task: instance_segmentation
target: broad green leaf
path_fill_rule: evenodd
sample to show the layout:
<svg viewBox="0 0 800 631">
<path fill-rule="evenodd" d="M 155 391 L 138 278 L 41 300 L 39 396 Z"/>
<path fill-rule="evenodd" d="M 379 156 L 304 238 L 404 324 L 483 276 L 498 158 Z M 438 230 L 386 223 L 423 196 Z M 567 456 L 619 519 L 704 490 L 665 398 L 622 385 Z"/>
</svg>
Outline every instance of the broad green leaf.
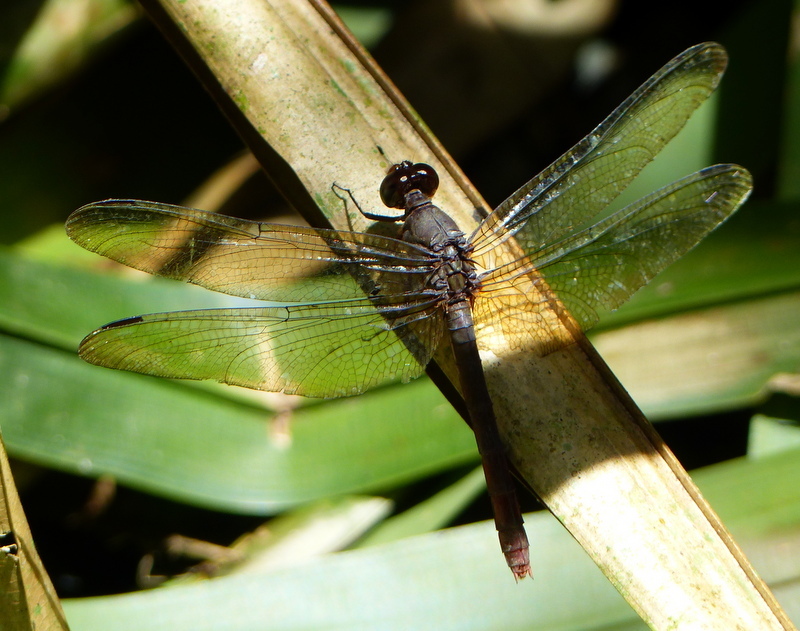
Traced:
<svg viewBox="0 0 800 631">
<path fill-rule="evenodd" d="M 6 403 L 1 422 L 6 440 L 15 455 L 84 475 L 111 474 L 125 484 L 205 507 L 260 515 L 329 495 L 387 488 L 476 458 L 473 435 L 435 389 L 424 381 L 380 390 L 357 399 L 343 399 L 288 411 L 280 421 L 289 423 L 289 445 L 270 431 L 274 417 L 265 409 L 169 381 L 106 370 L 85 364 L 71 353 L 57 351 L 5 335 L 0 340 L 0 394 Z"/>
<path fill-rule="evenodd" d="M 326 629 L 546 629 L 569 630 L 647 629 L 563 528 L 547 513 L 526 516 L 536 580 L 515 586 L 497 558 L 491 524 L 487 522 L 326 557 L 281 570 L 212 580 L 200 585 L 172 588 L 121 596 L 67 601 L 64 606 L 74 631 L 139 629 L 145 619 L 150 630 L 217 629 L 222 620 L 231 631 L 263 627 L 277 630 L 303 628 Z M 796 527 L 800 513 L 800 458 L 797 451 L 757 461 L 739 460 L 698 471 L 694 476 L 706 498 L 716 506 L 767 581 L 786 585 L 784 604 L 796 607 L 800 601 L 790 588 L 800 575 L 800 555 L 780 553 L 788 545 L 797 546 L 800 536 Z"/>
<path fill-rule="evenodd" d="M 652 419 L 707 413 L 763 402 L 770 393 L 770 382 L 776 374 L 800 372 L 800 330 L 796 325 L 800 312 L 800 291 L 791 291 L 680 313 L 669 317 L 642 321 L 619 329 L 601 332 L 592 337 L 593 343 L 634 398 Z"/>
</svg>

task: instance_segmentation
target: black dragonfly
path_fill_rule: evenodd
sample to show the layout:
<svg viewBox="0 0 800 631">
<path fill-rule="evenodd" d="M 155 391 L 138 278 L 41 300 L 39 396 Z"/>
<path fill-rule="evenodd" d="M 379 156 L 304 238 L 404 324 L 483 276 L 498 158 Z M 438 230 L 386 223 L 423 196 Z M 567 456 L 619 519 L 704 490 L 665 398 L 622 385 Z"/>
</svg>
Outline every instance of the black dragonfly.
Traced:
<svg viewBox="0 0 800 631">
<path fill-rule="evenodd" d="M 390 380 L 406 381 L 421 375 L 439 344 L 450 343 L 484 468 L 503 552 L 516 579 L 530 574 L 527 538 L 478 353 L 498 331 L 516 340 L 518 347 L 544 354 L 565 343 L 543 315 L 555 309 L 585 330 L 597 321 L 597 308 L 614 309 L 731 215 L 747 199 L 752 187 L 751 175 L 739 165 L 715 165 L 685 177 L 596 222 L 591 222 L 665 145 L 716 87 L 728 60 L 720 45 L 708 42 L 686 50 L 650 78 L 590 134 L 486 216 L 472 235 L 466 236 L 448 215 L 431 203 L 439 181 L 433 167 L 406 161 L 392 167 L 380 187 L 385 205 L 405 210 L 399 219 L 364 212 L 370 219 L 404 221 L 399 240 L 375 234 L 257 223 L 181 207 L 137 200 L 109 200 L 80 207 L 67 221 L 67 234 L 81 246 L 140 270 L 234 295 L 272 303 L 262 307 L 202 310 L 143 315 L 108 324 L 88 335 L 80 344 L 79 355 L 93 364 L 165 377 L 215 380 L 250 388 L 328 398 L 355 395 Z M 519 254 L 511 261 L 495 255 L 512 240 Z"/>
</svg>

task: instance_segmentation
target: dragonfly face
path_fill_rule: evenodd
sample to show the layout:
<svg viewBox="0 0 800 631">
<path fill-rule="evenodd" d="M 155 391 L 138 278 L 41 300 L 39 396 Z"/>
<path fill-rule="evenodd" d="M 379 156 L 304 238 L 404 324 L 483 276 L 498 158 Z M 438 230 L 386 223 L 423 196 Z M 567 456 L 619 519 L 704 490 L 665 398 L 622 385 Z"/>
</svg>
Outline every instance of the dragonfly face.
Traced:
<svg viewBox="0 0 800 631">
<path fill-rule="evenodd" d="M 683 126 L 688 118 L 716 87 L 728 60 L 723 48 L 710 42 L 686 50 L 649 79 L 585 138 L 491 212 L 467 238 L 440 209 L 415 216 L 415 210 L 429 207 L 439 179 L 430 166 L 402 162 L 385 178 L 380 192 L 387 205 L 407 211 L 401 240 L 371 234 L 251 222 L 191 209 L 134 200 L 112 200 L 86 205 L 67 219 L 67 234 L 83 247 L 136 268 L 238 296 L 285 303 L 281 306 L 152 314 L 124 320 L 98 329 L 82 341 L 79 351 L 85 360 L 104 366 L 167 377 L 214 380 L 259 389 L 324 397 L 355 395 L 389 380 L 406 381 L 421 374 L 444 336 L 462 330 L 466 346 L 476 324 L 480 344 L 482 331 L 498 331 L 515 341 L 515 348 L 544 353 L 564 342 L 545 323 L 553 308 L 565 308 L 584 330 L 596 323 L 598 309 L 615 309 L 656 274 L 693 247 L 743 203 L 753 187 L 748 171 L 736 165 L 715 165 L 686 177 L 593 224 L 591 219 L 603 210 Z M 498 264 L 497 249 L 513 239 L 518 255 L 516 259 Z M 530 294 L 522 280 L 544 276 L 547 288 Z"/>
<path fill-rule="evenodd" d="M 417 190 L 427 198 L 432 198 L 438 188 L 439 178 L 435 170 L 429 165 L 421 163 L 415 164 L 409 161 L 404 161 L 391 167 L 380 188 L 381 201 L 389 208 L 395 208 L 406 209 L 407 205 L 406 196 L 413 190 Z"/>
</svg>

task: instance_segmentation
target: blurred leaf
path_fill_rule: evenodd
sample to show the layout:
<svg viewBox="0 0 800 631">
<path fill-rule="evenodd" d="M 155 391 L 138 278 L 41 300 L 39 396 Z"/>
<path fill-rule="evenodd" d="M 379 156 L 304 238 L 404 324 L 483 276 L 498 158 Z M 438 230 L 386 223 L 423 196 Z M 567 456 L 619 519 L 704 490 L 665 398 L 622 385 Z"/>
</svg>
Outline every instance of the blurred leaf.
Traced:
<svg viewBox="0 0 800 631">
<path fill-rule="evenodd" d="M 539 580 L 515 586 L 497 553 L 493 525 L 481 523 L 362 550 L 332 555 L 285 570 L 211 580 L 199 586 L 165 589 L 143 594 L 65 602 L 69 620 L 74 631 L 89 631 L 102 622 L 107 630 L 137 629 L 145 619 L 150 629 L 212 629 L 223 619 L 229 629 L 254 629 L 269 621 L 269 629 L 408 629 L 412 628 L 463 629 L 583 628 L 606 628 L 636 616 L 580 548 L 551 516 L 543 513 L 525 518 L 533 542 L 532 558 Z"/>
<path fill-rule="evenodd" d="M 387 8 L 378 6 L 371 7 L 366 5 L 355 7 L 337 3 L 331 3 L 335 10 L 347 27 L 365 48 L 370 48 L 379 42 L 386 33 L 391 23 L 392 17 L 391 11 Z"/>
<path fill-rule="evenodd" d="M 1 421 L 7 441 L 17 456 L 84 475 L 110 474 L 130 486 L 217 510 L 263 514 L 329 495 L 389 487 L 477 458 L 471 433 L 434 387 L 425 382 L 379 390 L 367 396 L 299 408 L 276 420 L 267 410 L 177 383 L 92 367 L 70 354 L 7 336 L 0 337 L 0 370 L 5 376 L 0 385 L 5 407 Z M 271 435 L 270 428 L 273 422 L 290 423 L 289 445 Z"/>
<path fill-rule="evenodd" d="M 229 574 L 250 574 L 302 564 L 326 554 L 344 549 L 383 519 L 391 511 L 392 503 L 384 498 L 355 496 L 345 496 L 332 499 L 325 499 L 285 513 L 252 532 L 242 536 L 229 547 L 222 548 L 221 560 L 206 558 L 197 571 L 183 575 L 164 584 L 169 587 L 206 580 L 209 575 L 216 577 Z M 187 551 L 191 552 L 192 544 L 200 551 L 206 543 L 186 542 Z M 177 552 L 174 541 L 169 547 L 171 554 Z"/>
<path fill-rule="evenodd" d="M 526 525 L 533 544 L 531 551 L 536 580 L 515 586 L 497 558 L 491 523 L 481 523 L 353 552 L 335 554 L 284 570 L 212 580 L 198 586 L 164 589 L 134 595 L 67 601 L 65 608 L 74 631 L 139 629 L 145 619 L 150 630 L 213 629 L 224 619 L 229 630 L 258 628 L 269 620 L 269 629 L 405 629 L 414 628 L 457 629 L 549 629 L 568 630 L 647 629 L 570 536 L 548 513 L 526 515 Z M 800 454 L 796 452 L 752 462 L 744 459 L 698 471 L 694 477 L 707 497 L 741 541 L 766 581 L 790 586 L 800 578 L 800 554 L 780 554 L 788 542 L 800 543 Z M 783 480 L 779 490 L 773 483 L 774 479 Z M 456 558 L 459 572 L 451 571 Z"/>
<path fill-rule="evenodd" d="M 19 43 L 0 84 L 0 113 L 7 114 L 17 109 L 24 101 L 29 100 L 64 80 L 87 60 L 96 47 L 109 37 L 134 21 L 139 16 L 136 6 L 127 0 L 93 0 L 78 2 L 71 0 L 47 0 L 42 5 L 36 18 Z"/>
<path fill-rule="evenodd" d="M 358 541 L 354 548 L 367 547 L 437 530 L 446 526 L 474 500 L 478 494 L 485 491 L 486 484 L 482 467 L 478 467 L 469 474 L 435 495 L 435 496 L 420 503 L 395 516 L 389 518 Z"/>
<path fill-rule="evenodd" d="M 794 450 L 800 450 L 800 425 L 798 421 L 800 417 L 800 405 L 795 398 L 795 414 L 792 420 L 771 416 L 764 413 L 755 415 L 751 421 L 748 442 L 748 457 L 759 458 Z"/>
<path fill-rule="evenodd" d="M 800 313 L 800 292 L 786 292 L 637 323 L 620 329 L 598 333 L 592 337 L 593 342 L 626 388 L 652 419 L 700 414 L 757 404 L 769 395 L 768 384 L 777 372 L 800 372 L 800 329 L 796 326 Z"/>
<path fill-rule="evenodd" d="M 385 518 L 392 510 L 392 502 L 383 498 L 347 496 L 318 502 L 271 520 L 268 526 L 268 545 L 259 546 L 244 538 L 233 545 L 232 549 L 246 552 L 246 561 L 231 569 L 236 573 L 260 573 L 267 569 L 271 570 L 301 564 L 347 547 L 367 531 Z"/>
</svg>

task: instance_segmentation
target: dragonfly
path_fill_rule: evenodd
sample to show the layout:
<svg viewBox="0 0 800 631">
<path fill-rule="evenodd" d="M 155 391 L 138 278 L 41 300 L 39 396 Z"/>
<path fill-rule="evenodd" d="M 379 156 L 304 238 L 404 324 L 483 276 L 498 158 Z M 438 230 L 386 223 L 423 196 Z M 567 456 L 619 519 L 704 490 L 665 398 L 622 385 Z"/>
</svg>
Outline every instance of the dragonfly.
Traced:
<svg viewBox="0 0 800 631">
<path fill-rule="evenodd" d="M 183 207 L 137 200 L 106 200 L 82 206 L 67 219 L 67 235 L 82 247 L 150 274 L 185 281 L 234 296 L 266 301 L 264 306 L 170 312 L 131 317 L 104 325 L 83 339 L 78 352 L 85 361 L 102 366 L 171 378 L 210 380 L 256 389 L 325 398 L 357 395 L 392 380 L 406 382 L 422 374 L 440 346 L 449 344 L 458 373 L 458 381 L 481 456 L 501 547 L 516 580 L 531 575 L 528 542 L 512 476 L 479 356 L 489 331 L 503 331 L 522 340 L 521 347 L 543 355 L 566 343 L 543 324 L 542 313 L 555 309 L 584 331 L 597 322 L 599 310 L 613 310 L 730 216 L 750 196 L 752 176 L 740 165 L 722 164 L 702 169 L 605 216 L 600 214 L 685 124 L 691 114 L 715 89 L 728 62 L 725 50 L 717 43 L 704 43 L 685 50 L 651 77 L 582 140 L 488 214 L 469 236 L 432 200 L 438 185 L 437 171 L 425 163 L 402 162 L 393 166 L 379 187 L 384 205 L 404 211 L 396 217 L 360 210 L 370 220 L 403 222 L 397 238 L 378 234 L 254 222 Z M 497 254 L 513 243 L 512 257 Z"/>
</svg>

